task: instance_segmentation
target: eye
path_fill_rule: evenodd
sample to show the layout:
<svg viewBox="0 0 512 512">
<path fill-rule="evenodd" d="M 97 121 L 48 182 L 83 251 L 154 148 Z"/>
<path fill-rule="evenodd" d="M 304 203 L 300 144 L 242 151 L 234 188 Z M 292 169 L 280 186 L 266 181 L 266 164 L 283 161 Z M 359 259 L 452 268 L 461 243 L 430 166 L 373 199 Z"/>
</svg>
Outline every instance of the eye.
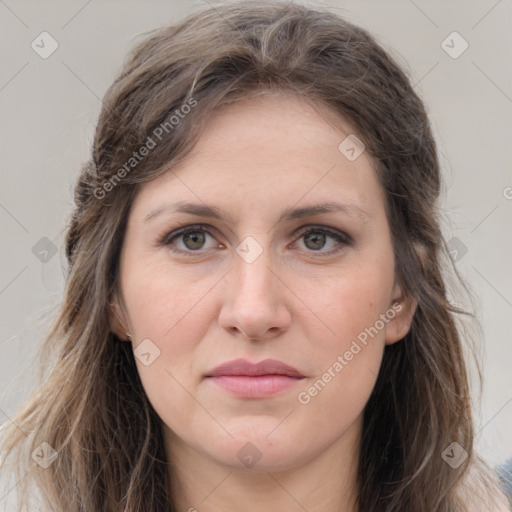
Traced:
<svg viewBox="0 0 512 512">
<path fill-rule="evenodd" d="M 332 254 L 337 252 L 343 248 L 343 246 L 350 245 L 351 239 L 349 236 L 343 233 L 325 228 L 319 227 L 312 227 L 301 232 L 299 239 L 302 242 L 298 245 L 302 245 L 305 250 L 309 252 L 318 252 L 322 254 Z"/>
<path fill-rule="evenodd" d="M 192 225 L 176 229 L 163 236 L 158 245 L 169 247 L 171 251 L 187 256 L 192 256 L 195 254 L 201 254 L 207 250 L 216 248 L 221 249 L 225 247 L 216 240 L 216 239 L 205 226 L 199 225 Z M 300 231 L 298 240 L 296 242 L 301 250 L 311 253 L 317 253 L 321 255 L 328 255 L 336 253 L 344 247 L 352 243 L 351 237 L 341 232 L 323 227 L 309 227 Z"/>
<path fill-rule="evenodd" d="M 170 246 L 170 249 L 176 252 L 187 253 L 198 252 L 202 249 L 222 248 L 222 245 L 202 226 L 189 226 L 176 230 L 164 236 L 161 242 L 162 245 Z"/>
</svg>

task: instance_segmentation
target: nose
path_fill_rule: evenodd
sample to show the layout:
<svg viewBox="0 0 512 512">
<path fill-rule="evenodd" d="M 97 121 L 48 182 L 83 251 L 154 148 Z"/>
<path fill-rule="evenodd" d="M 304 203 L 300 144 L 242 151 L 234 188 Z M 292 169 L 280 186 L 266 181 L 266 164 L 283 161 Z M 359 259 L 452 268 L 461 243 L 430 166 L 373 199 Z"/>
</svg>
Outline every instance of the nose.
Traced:
<svg viewBox="0 0 512 512">
<path fill-rule="evenodd" d="M 256 260 L 249 263 L 235 254 L 234 268 L 228 273 L 227 280 L 224 284 L 224 295 L 219 317 L 220 326 L 231 334 L 241 336 L 255 341 L 272 339 L 285 332 L 289 327 L 291 319 L 290 311 L 286 302 L 286 287 L 275 271 L 271 267 L 271 262 L 266 249 Z"/>
</svg>

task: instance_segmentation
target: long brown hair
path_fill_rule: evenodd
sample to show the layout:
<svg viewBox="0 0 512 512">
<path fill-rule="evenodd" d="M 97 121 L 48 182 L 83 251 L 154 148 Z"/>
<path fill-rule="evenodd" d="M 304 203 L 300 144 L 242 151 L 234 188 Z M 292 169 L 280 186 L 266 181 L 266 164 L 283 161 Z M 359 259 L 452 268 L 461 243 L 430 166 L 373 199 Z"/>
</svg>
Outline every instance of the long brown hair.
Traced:
<svg viewBox="0 0 512 512">
<path fill-rule="evenodd" d="M 118 261 L 130 208 L 140 184 L 167 172 L 193 148 L 209 115 L 223 105 L 269 89 L 290 92 L 313 103 L 320 102 L 349 122 L 375 161 L 378 177 L 385 193 L 387 213 L 394 247 L 397 279 L 418 304 L 409 334 L 400 342 L 386 348 L 377 383 L 365 410 L 358 470 L 359 511 L 454 512 L 466 510 L 462 489 L 468 469 L 478 462 L 473 452 L 473 426 L 466 368 L 456 315 L 464 312 L 448 302 L 442 269 L 450 263 L 439 224 L 438 198 L 442 187 L 436 147 L 425 108 L 405 73 L 370 34 L 333 14 L 291 3 L 267 2 L 241 2 L 220 5 L 195 13 L 178 24 L 153 31 L 131 53 L 117 79 L 107 91 L 97 125 L 91 157 L 82 170 L 73 193 L 76 206 L 67 229 L 66 254 L 69 264 L 64 298 L 57 318 L 45 339 L 44 351 L 51 363 L 41 385 L 15 419 L 4 444 L 5 453 L 17 454 L 21 475 L 30 472 L 49 511 L 172 511 L 172 497 L 168 491 L 169 465 L 165 455 L 159 419 L 145 395 L 138 376 L 131 345 L 118 339 L 109 329 L 108 301 L 118 286 Z M 44 441 L 59 453 L 47 469 L 33 463 L 30 456 Z M 467 460 L 455 469 L 444 460 L 442 454 L 454 441 L 469 454 Z M 131 160 L 145 146 L 151 146 L 142 159 Z M 23 477 L 20 487 L 31 483 Z"/>
</svg>

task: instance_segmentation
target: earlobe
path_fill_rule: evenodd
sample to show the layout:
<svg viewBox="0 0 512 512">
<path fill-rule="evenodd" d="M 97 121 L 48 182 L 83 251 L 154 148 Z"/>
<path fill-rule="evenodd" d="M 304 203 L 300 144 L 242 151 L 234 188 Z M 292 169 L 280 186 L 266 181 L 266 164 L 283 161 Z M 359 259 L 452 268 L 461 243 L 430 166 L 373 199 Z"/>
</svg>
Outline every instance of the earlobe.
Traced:
<svg viewBox="0 0 512 512">
<path fill-rule="evenodd" d="M 407 334 L 411 327 L 413 318 L 417 308 L 417 300 L 408 293 L 404 293 L 402 287 L 396 280 L 393 292 L 392 308 L 396 311 L 396 315 L 390 321 L 386 327 L 386 334 L 385 341 L 386 345 L 390 345 L 403 339 Z M 416 242 L 413 244 L 419 266 L 423 269 L 426 265 L 427 259 L 427 250 L 423 244 Z"/>
<path fill-rule="evenodd" d="M 119 304 L 117 298 L 114 298 L 109 304 L 109 322 L 111 331 L 116 335 L 119 339 L 127 341 L 131 341 L 131 335 L 126 327 L 128 323 L 123 308 Z"/>
<path fill-rule="evenodd" d="M 385 341 L 386 345 L 391 345 L 403 339 L 409 331 L 411 326 L 413 317 L 417 307 L 417 302 L 411 295 L 406 295 L 394 299 L 388 316 L 389 316 L 390 320 L 386 327 L 386 332 Z M 394 310 L 394 315 L 390 312 Z"/>
</svg>

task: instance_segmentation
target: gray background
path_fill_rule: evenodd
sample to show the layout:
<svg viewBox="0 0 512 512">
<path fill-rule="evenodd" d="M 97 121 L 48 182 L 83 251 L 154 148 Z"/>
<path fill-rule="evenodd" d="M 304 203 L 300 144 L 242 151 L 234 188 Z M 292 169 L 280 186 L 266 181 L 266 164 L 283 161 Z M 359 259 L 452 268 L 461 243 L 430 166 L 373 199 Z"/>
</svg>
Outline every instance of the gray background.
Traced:
<svg viewBox="0 0 512 512">
<path fill-rule="evenodd" d="M 36 370 L 31 366 L 38 343 L 63 294 L 63 233 L 72 205 L 72 188 L 82 163 L 87 157 L 103 93 L 116 75 L 128 50 L 143 32 L 178 20 L 204 1 L 28 1 L 0 0 L 0 112 L 1 178 L 0 199 L 1 251 L 0 282 L 0 423 L 7 422 L 35 384 Z M 484 373 L 484 390 L 477 419 L 478 447 L 491 462 L 498 463 L 512 455 L 512 340 L 511 212 L 512 202 L 511 149 L 511 0 L 451 1 L 442 0 L 350 1 L 318 1 L 314 4 L 330 8 L 374 33 L 378 39 L 408 70 L 416 89 L 426 102 L 436 133 L 446 186 L 442 198 L 444 232 L 452 248 L 458 250 L 457 267 L 474 291 L 484 346 L 481 357 Z M 455 30 L 468 42 L 469 48 L 456 59 L 448 55 L 440 44 Z M 30 45 L 45 30 L 58 42 L 58 49 L 46 59 L 41 58 Z M 55 243 L 56 255 L 40 253 L 43 236 Z M 461 49 L 462 41 L 447 39 L 455 52 Z"/>
</svg>

